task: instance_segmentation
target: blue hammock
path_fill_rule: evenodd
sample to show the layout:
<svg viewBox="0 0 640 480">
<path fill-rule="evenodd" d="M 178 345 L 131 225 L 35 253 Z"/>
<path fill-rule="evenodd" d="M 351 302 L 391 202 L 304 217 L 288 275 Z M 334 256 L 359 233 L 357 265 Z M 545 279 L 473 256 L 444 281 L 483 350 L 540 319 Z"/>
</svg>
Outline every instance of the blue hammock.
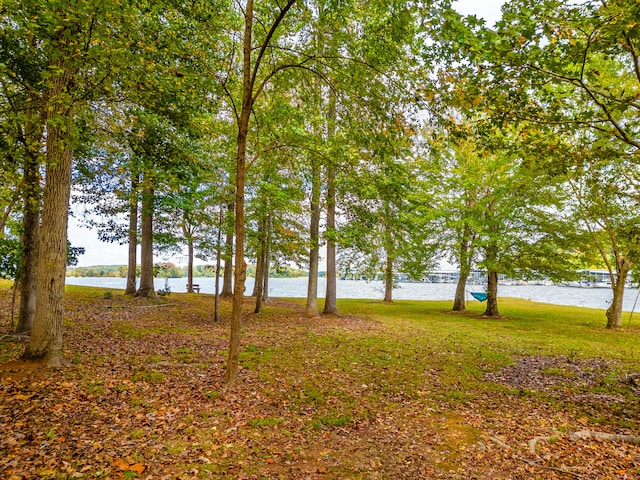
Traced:
<svg viewBox="0 0 640 480">
<path fill-rule="evenodd" d="M 487 298 L 487 293 L 483 292 L 469 292 L 475 299 L 481 302 L 484 302 Z"/>
</svg>

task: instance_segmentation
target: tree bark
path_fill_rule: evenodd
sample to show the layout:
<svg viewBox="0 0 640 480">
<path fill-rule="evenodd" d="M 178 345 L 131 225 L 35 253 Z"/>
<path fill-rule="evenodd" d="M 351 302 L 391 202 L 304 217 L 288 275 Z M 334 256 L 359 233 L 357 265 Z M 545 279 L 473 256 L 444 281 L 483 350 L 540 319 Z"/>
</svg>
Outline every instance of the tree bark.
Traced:
<svg viewBox="0 0 640 480">
<path fill-rule="evenodd" d="M 40 177 L 39 173 L 40 161 L 38 153 L 41 147 L 41 127 L 37 127 L 35 107 L 29 105 L 25 114 L 25 148 L 22 192 L 24 199 L 23 225 L 22 239 L 23 247 L 20 271 L 20 298 L 19 315 L 15 333 L 25 333 L 31 331 L 36 310 L 38 251 L 40 220 Z"/>
<path fill-rule="evenodd" d="M 228 359 L 225 377 L 226 383 L 232 383 L 237 380 L 239 365 L 241 319 L 245 285 L 246 271 L 246 264 L 244 257 L 245 225 L 244 226 L 245 202 L 246 146 L 250 116 L 253 103 L 252 95 L 253 89 L 251 66 L 253 12 L 253 0 L 247 0 L 245 10 L 245 26 L 243 48 L 243 84 L 242 107 L 238 122 L 236 167 L 235 204 L 235 253 L 234 286 L 232 305 Z"/>
<path fill-rule="evenodd" d="M 309 264 L 309 272 L 307 296 L 305 312 L 306 316 L 312 317 L 319 315 L 317 298 L 319 253 L 319 234 L 320 212 L 320 197 L 321 191 L 320 164 L 317 159 L 312 158 L 312 180 L 311 203 L 310 243 Z"/>
<path fill-rule="evenodd" d="M 264 239 L 261 239 L 259 253 L 256 260 L 256 273 L 255 278 L 253 295 L 256 299 L 254 313 L 260 313 L 262 306 L 263 299 L 264 277 L 264 243 Z"/>
<path fill-rule="evenodd" d="M 50 366 L 60 366 L 63 361 L 63 333 L 64 295 L 67 255 L 67 237 L 68 215 L 71 187 L 72 154 L 71 145 L 73 115 L 70 108 L 65 104 L 68 88 L 72 80 L 72 74 L 60 60 L 50 82 L 47 122 L 46 157 L 47 162 L 41 226 L 39 236 L 36 309 L 29 343 L 22 358 L 39 360 Z"/>
<path fill-rule="evenodd" d="M 608 329 L 622 328 L 622 317 L 623 301 L 626 279 L 631 266 L 631 261 L 627 258 L 622 258 L 616 265 L 617 275 L 613 277 L 611 282 L 613 293 L 613 297 L 612 302 L 606 312 Z"/>
<path fill-rule="evenodd" d="M 473 258 L 472 249 L 472 236 L 471 229 L 465 225 L 459 245 L 459 253 L 460 273 L 455 295 L 454 300 L 453 311 L 464 311 L 466 308 L 465 295 L 466 283 L 470 273 Z"/>
<path fill-rule="evenodd" d="M 268 45 L 278 26 L 296 0 L 289 0 L 280 10 L 260 49 L 252 70 L 251 54 L 253 49 L 252 42 L 252 33 L 254 10 L 254 0 L 247 0 L 244 11 L 245 19 L 245 28 L 243 42 L 243 74 L 242 107 L 240 114 L 237 118 L 238 131 L 237 140 L 236 173 L 236 181 L 235 198 L 236 202 L 235 235 L 235 254 L 234 285 L 231 320 L 231 328 L 228 359 L 225 380 L 228 384 L 236 381 L 238 375 L 240 344 L 240 327 L 246 275 L 246 265 L 244 258 L 245 227 L 244 223 L 245 205 L 246 147 L 250 116 L 253 106 L 254 84 L 260 65 L 260 60 L 264 54 Z"/>
<path fill-rule="evenodd" d="M 193 239 L 190 235 L 187 240 L 188 244 L 188 257 L 187 276 L 188 274 L 187 281 L 187 293 L 193 293 L 193 275 L 194 253 L 194 244 Z"/>
<path fill-rule="evenodd" d="M 464 311 L 466 308 L 465 295 L 466 287 L 466 283 L 468 278 L 468 274 L 461 269 L 456 289 L 452 311 Z"/>
<path fill-rule="evenodd" d="M 258 254 L 256 260 L 256 270 L 253 294 L 256 298 L 254 313 L 260 313 L 263 301 L 263 295 L 265 271 L 266 255 L 266 220 L 262 218 L 259 224 L 259 234 L 260 244 Z"/>
<path fill-rule="evenodd" d="M 225 227 L 226 231 L 224 263 L 223 284 L 221 296 L 226 297 L 231 297 L 233 294 L 233 264 L 232 260 L 233 256 L 233 248 L 234 234 L 232 229 L 228 225 Z M 231 202 L 227 207 L 227 213 L 229 217 L 232 217 L 236 206 Z"/>
<path fill-rule="evenodd" d="M 490 270 L 488 273 L 487 294 L 487 306 L 483 316 L 487 317 L 496 318 L 500 318 L 500 314 L 498 308 L 497 296 L 498 282 L 498 272 L 494 270 Z"/>
<path fill-rule="evenodd" d="M 127 280 L 125 291 L 125 295 L 134 295 L 136 291 L 137 265 L 138 221 L 138 195 L 139 177 L 138 172 L 132 172 L 131 179 L 131 190 L 129 202 L 129 218 L 128 241 L 128 257 Z"/>
<path fill-rule="evenodd" d="M 22 258 L 19 277 L 20 295 L 20 302 L 18 322 L 14 333 L 25 333 L 30 331 L 32 327 L 36 309 L 37 281 L 38 255 L 39 231 L 39 195 L 30 193 L 25 190 L 25 203 L 23 217 L 23 226 L 22 241 L 23 245 Z M 32 190 L 40 186 L 34 186 L 26 188 Z M 25 178 L 29 175 L 25 167 Z"/>
<path fill-rule="evenodd" d="M 385 286 L 384 303 L 393 303 L 392 292 L 393 294 L 393 258 L 389 252 L 387 252 L 386 264 L 385 271 L 385 281 L 384 279 Z"/>
<path fill-rule="evenodd" d="M 262 217 L 258 223 L 258 234 L 259 246 L 258 251 L 256 257 L 256 262 L 255 279 L 254 286 L 252 294 L 255 297 L 261 294 L 263 286 L 263 276 L 264 254 L 264 247 L 265 225 L 265 221 Z"/>
<path fill-rule="evenodd" d="M 327 209 L 326 230 L 328 234 L 326 249 L 326 283 L 325 302 L 323 314 L 338 314 L 337 301 L 337 280 L 336 257 L 335 227 L 336 209 L 336 167 L 333 161 L 329 163 L 327 174 Z M 329 96 L 328 121 L 328 137 L 331 138 L 335 136 L 336 110 L 336 96 L 334 91 L 330 90 Z"/>
<path fill-rule="evenodd" d="M 266 230 L 266 239 L 264 261 L 264 265 L 263 272 L 264 270 L 263 280 L 262 299 L 263 303 L 269 302 L 269 278 L 270 266 L 271 244 L 272 240 L 273 218 L 270 212 L 267 217 Z"/>
<path fill-rule="evenodd" d="M 219 286 L 220 281 L 221 259 L 221 241 L 223 224 L 224 216 L 222 209 L 220 207 L 218 230 L 217 234 L 216 255 L 215 283 L 214 312 L 214 321 L 217 322 L 219 321 Z"/>
<path fill-rule="evenodd" d="M 141 262 L 140 285 L 136 293 L 136 297 L 155 297 L 153 263 L 153 225 L 154 191 L 151 176 L 148 172 L 144 172 L 142 182 L 141 242 Z"/>
</svg>

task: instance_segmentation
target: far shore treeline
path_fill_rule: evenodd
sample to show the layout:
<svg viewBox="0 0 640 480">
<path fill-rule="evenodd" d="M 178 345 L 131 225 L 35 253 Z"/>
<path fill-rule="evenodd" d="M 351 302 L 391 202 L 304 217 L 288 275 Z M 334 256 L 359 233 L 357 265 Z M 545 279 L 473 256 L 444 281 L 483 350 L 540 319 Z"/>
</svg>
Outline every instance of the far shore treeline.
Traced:
<svg viewBox="0 0 640 480">
<path fill-rule="evenodd" d="M 66 277 L 116 277 L 127 278 L 127 265 L 103 265 L 99 266 L 77 267 L 69 268 L 66 273 Z M 163 278 L 179 278 L 188 277 L 187 266 L 179 266 L 170 262 L 154 264 L 155 276 Z M 309 274 L 302 270 L 287 266 L 270 268 L 269 275 L 270 278 L 286 278 L 305 277 Z M 215 277 L 215 266 L 207 265 L 194 266 L 193 277 Z M 247 265 L 247 275 L 252 278 L 255 274 L 255 265 Z M 140 264 L 136 268 L 140 270 Z"/>
</svg>

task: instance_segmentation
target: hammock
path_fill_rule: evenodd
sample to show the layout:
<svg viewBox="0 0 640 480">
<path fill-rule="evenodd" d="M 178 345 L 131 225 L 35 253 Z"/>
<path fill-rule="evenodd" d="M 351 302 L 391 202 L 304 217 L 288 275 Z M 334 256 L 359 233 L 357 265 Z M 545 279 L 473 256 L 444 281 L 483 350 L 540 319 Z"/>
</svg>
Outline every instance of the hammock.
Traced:
<svg viewBox="0 0 640 480">
<path fill-rule="evenodd" d="M 469 292 L 475 299 L 481 302 L 484 302 L 487 298 L 487 293 L 485 292 Z"/>
</svg>

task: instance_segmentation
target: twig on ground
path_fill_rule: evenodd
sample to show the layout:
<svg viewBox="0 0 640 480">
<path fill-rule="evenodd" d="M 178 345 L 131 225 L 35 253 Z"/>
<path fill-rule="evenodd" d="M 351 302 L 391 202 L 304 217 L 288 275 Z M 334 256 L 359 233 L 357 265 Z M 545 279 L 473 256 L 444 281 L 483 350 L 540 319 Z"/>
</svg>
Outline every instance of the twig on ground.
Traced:
<svg viewBox="0 0 640 480">
<path fill-rule="evenodd" d="M 573 476 L 580 479 L 586 479 L 591 478 L 580 474 L 576 473 L 569 470 L 560 468 L 543 465 L 538 462 L 526 459 L 522 457 L 518 457 L 518 459 L 530 465 L 549 470 Z"/>
<path fill-rule="evenodd" d="M 117 305 L 115 306 L 111 305 L 107 305 L 106 308 L 157 308 L 164 307 L 175 306 L 175 304 L 160 304 L 156 305 L 135 305 L 131 306 Z"/>
</svg>

